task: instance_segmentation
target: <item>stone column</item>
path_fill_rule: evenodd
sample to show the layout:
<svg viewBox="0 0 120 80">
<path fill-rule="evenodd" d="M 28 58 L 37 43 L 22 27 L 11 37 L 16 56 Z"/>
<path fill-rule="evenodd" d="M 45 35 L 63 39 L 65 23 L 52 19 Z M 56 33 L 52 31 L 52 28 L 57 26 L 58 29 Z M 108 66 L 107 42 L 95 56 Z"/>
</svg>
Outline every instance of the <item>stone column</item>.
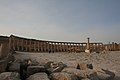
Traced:
<svg viewBox="0 0 120 80">
<path fill-rule="evenodd" d="M 53 42 L 52 46 L 53 45 L 52 53 L 53 52 L 55 52 L 55 43 Z"/>
<path fill-rule="evenodd" d="M 49 50 L 49 42 L 47 42 L 47 47 L 46 45 L 47 49 L 47 53 Z"/>
<path fill-rule="evenodd" d="M 114 51 L 116 51 L 116 48 L 115 41 L 113 45 Z"/>
<path fill-rule="evenodd" d="M 100 46 L 101 46 L 100 50 L 103 51 L 103 44 L 101 42 Z"/>
<path fill-rule="evenodd" d="M 63 52 L 65 52 L 66 48 L 66 43 L 63 43 Z"/>
<path fill-rule="evenodd" d="M 66 53 L 68 50 L 68 43 L 66 43 Z"/>
<path fill-rule="evenodd" d="M 35 41 L 33 41 L 34 45 L 33 50 L 35 53 Z"/>
<path fill-rule="evenodd" d="M 23 42 L 23 38 L 21 41 L 21 49 L 23 52 L 24 43 Z"/>
<path fill-rule="evenodd" d="M 104 50 L 104 46 L 102 42 L 102 52 Z"/>
<path fill-rule="evenodd" d="M 119 51 L 120 49 L 120 42 L 119 44 Z"/>
<path fill-rule="evenodd" d="M 18 51 L 18 39 L 16 39 L 16 46 L 17 50 L 15 51 Z"/>
<path fill-rule="evenodd" d="M 60 52 L 62 52 L 62 43 L 60 43 Z"/>
<path fill-rule="evenodd" d="M 50 51 L 52 51 L 52 41 L 50 44 Z"/>
<path fill-rule="evenodd" d="M 51 42 L 51 53 L 53 50 L 53 42 Z"/>
<path fill-rule="evenodd" d="M 37 41 L 37 50 L 39 53 L 39 41 Z"/>
<path fill-rule="evenodd" d="M 80 46 L 80 42 L 78 45 L 79 53 L 81 51 Z"/>
<path fill-rule="evenodd" d="M 10 51 L 11 49 L 12 45 L 11 47 L 12 41 L 11 36 L 9 39 L 9 47 Z M 1 44 L 1 43 L 0 42 L 0 44 Z"/>
<path fill-rule="evenodd" d="M 15 42 L 15 38 L 12 38 L 13 42 L 13 49 L 15 50 L 16 45 Z"/>
<path fill-rule="evenodd" d="M 43 51 L 42 42 L 41 40 L 40 44 L 40 48 L 41 52 Z"/>
<path fill-rule="evenodd" d="M 83 52 L 84 51 L 83 48 L 83 43 L 80 43 L 80 51 Z"/>
<path fill-rule="evenodd" d="M 75 47 L 75 52 L 78 52 L 78 48 L 79 44 L 76 44 Z"/>
<path fill-rule="evenodd" d="M 99 51 L 101 51 L 101 43 L 99 43 Z"/>
<path fill-rule="evenodd" d="M 44 52 L 46 52 L 46 42 L 44 42 Z"/>
<path fill-rule="evenodd" d="M 97 43 L 95 43 L 95 52 L 97 49 Z"/>
<path fill-rule="evenodd" d="M 61 43 L 61 49 L 63 53 L 64 51 L 64 43 Z"/>
<path fill-rule="evenodd" d="M 42 47 L 44 53 L 45 47 L 44 42 L 42 42 Z"/>
<path fill-rule="evenodd" d="M 42 42 L 42 52 L 44 52 L 44 42 Z"/>
<path fill-rule="evenodd" d="M 87 38 L 87 50 L 91 49 L 90 48 L 90 44 L 89 39 L 91 38 Z"/>
<path fill-rule="evenodd" d="M 72 44 L 70 42 L 69 48 L 71 54 L 71 52 Z"/>
<path fill-rule="evenodd" d="M 13 38 L 13 49 L 16 50 L 16 38 Z"/>
<path fill-rule="evenodd" d="M 67 52 L 70 52 L 70 43 L 68 43 Z"/>
<path fill-rule="evenodd" d="M 90 38 L 88 36 L 87 40 L 87 44 L 85 52 L 90 53 Z"/>
<path fill-rule="evenodd" d="M 57 43 L 55 41 L 55 52 L 57 52 Z"/>
<path fill-rule="evenodd" d="M 33 48 L 32 44 L 32 40 L 30 40 L 30 53 L 32 50 L 32 46 Z"/>
<path fill-rule="evenodd" d="M 56 43 L 56 52 L 58 52 L 58 43 Z"/>
<path fill-rule="evenodd" d="M 98 49 L 100 52 L 100 44 L 98 42 Z"/>
<path fill-rule="evenodd" d="M 73 44 L 73 51 L 75 54 L 76 45 L 77 44 Z"/>
</svg>

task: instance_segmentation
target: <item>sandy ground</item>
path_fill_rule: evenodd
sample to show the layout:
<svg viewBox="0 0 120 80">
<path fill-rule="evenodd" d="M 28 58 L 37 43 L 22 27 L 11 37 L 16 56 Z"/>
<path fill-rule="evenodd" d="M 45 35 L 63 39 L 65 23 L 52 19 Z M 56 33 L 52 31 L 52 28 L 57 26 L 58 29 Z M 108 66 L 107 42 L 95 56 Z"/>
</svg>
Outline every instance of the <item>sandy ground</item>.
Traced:
<svg viewBox="0 0 120 80">
<path fill-rule="evenodd" d="M 85 52 L 79 53 L 35 53 L 21 52 L 17 52 L 17 54 L 15 54 L 16 59 L 19 60 L 30 59 L 38 61 L 41 64 L 43 64 L 49 61 L 62 62 L 66 64 L 71 67 L 75 67 L 76 63 L 82 62 L 86 63 L 90 63 L 93 64 L 93 67 L 98 67 L 109 70 L 115 73 L 116 77 L 115 76 L 115 80 L 120 80 L 120 51 L 110 51 L 112 52 L 100 53 L 83 53 Z"/>
</svg>

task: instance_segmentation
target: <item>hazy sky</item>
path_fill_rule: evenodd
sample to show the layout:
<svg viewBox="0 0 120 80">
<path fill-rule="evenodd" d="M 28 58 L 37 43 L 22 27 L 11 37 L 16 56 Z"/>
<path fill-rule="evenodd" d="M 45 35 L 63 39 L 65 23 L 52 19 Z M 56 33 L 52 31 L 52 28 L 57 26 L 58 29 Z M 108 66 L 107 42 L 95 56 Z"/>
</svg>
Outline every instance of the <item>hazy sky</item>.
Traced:
<svg viewBox="0 0 120 80">
<path fill-rule="evenodd" d="M 92 42 L 104 42 L 108 43 L 109 41 L 112 42 L 120 42 L 120 0 L 0 0 L 0 35 L 8 35 L 12 34 L 24 37 L 39 39 L 47 40 L 64 41 L 82 42 L 86 41 L 86 37 L 90 37 Z"/>
</svg>

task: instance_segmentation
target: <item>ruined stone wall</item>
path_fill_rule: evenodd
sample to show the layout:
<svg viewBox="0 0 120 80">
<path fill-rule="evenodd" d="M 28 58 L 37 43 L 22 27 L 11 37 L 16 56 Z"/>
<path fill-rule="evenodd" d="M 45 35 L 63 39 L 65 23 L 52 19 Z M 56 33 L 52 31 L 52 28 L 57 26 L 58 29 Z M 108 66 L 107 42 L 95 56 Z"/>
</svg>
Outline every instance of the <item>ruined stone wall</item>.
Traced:
<svg viewBox="0 0 120 80">
<path fill-rule="evenodd" d="M 6 57 L 9 53 L 9 42 L 8 37 L 1 37 L 0 35 L 0 59 Z"/>
<path fill-rule="evenodd" d="M 9 47 L 8 43 L 1 43 L 0 46 L 0 58 L 3 58 L 7 56 L 9 52 Z"/>
<path fill-rule="evenodd" d="M 9 38 L 8 37 L 0 36 L 0 73 L 5 71 L 6 69 L 8 60 L 7 60 L 9 52 L 9 39 L 8 41 Z"/>
</svg>

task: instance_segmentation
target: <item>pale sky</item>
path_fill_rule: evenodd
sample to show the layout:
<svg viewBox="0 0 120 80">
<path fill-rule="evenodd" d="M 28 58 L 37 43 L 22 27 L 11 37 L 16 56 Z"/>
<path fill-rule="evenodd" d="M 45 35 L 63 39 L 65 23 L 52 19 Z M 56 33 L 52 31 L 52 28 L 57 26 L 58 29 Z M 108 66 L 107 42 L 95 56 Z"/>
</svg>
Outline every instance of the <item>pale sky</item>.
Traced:
<svg viewBox="0 0 120 80">
<path fill-rule="evenodd" d="M 63 41 L 81 42 L 85 42 L 87 37 L 90 37 L 92 42 L 106 42 L 104 43 L 113 42 L 120 42 L 120 0 L 0 0 L 0 35 L 8 35 L 8 36 L 12 34 L 19 36 L 30 38 L 46 40 Z"/>
</svg>

